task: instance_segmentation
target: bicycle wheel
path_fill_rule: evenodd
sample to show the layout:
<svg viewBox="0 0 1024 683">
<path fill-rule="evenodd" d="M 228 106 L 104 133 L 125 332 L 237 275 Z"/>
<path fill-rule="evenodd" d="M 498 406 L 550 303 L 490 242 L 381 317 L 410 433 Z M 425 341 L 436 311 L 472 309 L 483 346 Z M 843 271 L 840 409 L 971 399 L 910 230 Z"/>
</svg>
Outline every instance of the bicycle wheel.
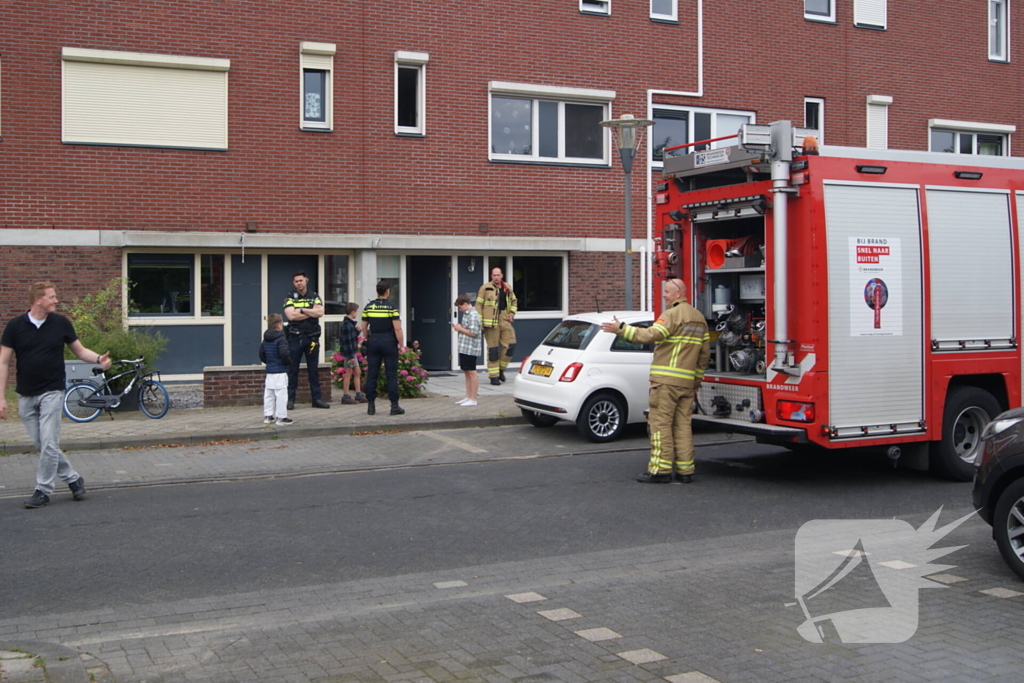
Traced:
<svg viewBox="0 0 1024 683">
<path fill-rule="evenodd" d="M 167 390 L 160 382 L 153 380 L 147 380 L 139 387 L 138 400 L 141 411 L 150 418 L 155 419 L 161 418 L 168 412 L 170 404 L 169 396 Z"/>
<path fill-rule="evenodd" d="M 101 413 L 102 409 L 94 406 L 83 405 L 82 402 L 96 394 L 100 386 L 87 382 L 79 382 L 72 385 L 65 393 L 63 401 L 63 413 L 74 422 L 85 423 L 93 420 Z"/>
</svg>

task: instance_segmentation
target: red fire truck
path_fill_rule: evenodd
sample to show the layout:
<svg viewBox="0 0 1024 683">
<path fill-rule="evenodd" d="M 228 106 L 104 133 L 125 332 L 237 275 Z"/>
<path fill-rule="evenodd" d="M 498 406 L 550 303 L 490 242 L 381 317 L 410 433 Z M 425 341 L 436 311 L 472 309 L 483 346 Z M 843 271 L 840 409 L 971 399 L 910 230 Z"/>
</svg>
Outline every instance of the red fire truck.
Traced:
<svg viewBox="0 0 1024 683">
<path fill-rule="evenodd" d="M 688 300 L 710 320 L 713 356 L 697 399 L 694 419 L 756 435 L 759 441 L 793 447 L 868 448 L 953 479 L 970 480 L 983 426 L 1000 411 L 1022 405 L 1020 213 L 1024 208 L 1024 159 L 822 146 L 817 152 L 788 121 L 762 126 L 743 126 L 734 147 L 697 146 L 697 151 L 664 159 L 664 181 L 656 187 L 655 293 L 665 277 L 680 277 L 688 289 Z"/>
</svg>

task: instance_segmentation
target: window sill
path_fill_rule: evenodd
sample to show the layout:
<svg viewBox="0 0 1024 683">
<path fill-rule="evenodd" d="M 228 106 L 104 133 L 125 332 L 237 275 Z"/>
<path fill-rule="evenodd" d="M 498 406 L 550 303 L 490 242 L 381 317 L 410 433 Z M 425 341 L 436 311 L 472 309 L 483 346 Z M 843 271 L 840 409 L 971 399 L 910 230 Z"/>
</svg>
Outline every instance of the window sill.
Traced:
<svg viewBox="0 0 1024 683">
<path fill-rule="evenodd" d="M 425 133 L 395 131 L 395 137 L 420 138 L 424 138 L 426 137 Z"/>
<path fill-rule="evenodd" d="M 990 56 L 987 60 L 993 63 L 1004 64 L 1009 64 L 1010 60 L 1006 58 L 995 58 Z"/>
<path fill-rule="evenodd" d="M 555 161 L 524 160 L 502 159 L 492 159 L 488 162 L 499 164 L 520 165 L 547 166 L 574 168 L 611 169 L 611 164 L 606 162 L 586 163 L 577 162 Z"/>
<path fill-rule="evenodd" d="M 332 129 L 328 128 L 322 128 L 304 127 L 300 127 L 300 132 L 321 133 L 333 133 Z"/>
<path fill-rule="evenodd" d="M 833 19 L 812 17 L 804 15 L 804 19 L 808 22 L 812 22 L 818 24 L 822 24 L 833 25 L 838 26 L 838 21 Z"/>
<path fill-rule="evenodd" d="M 681 25 L 681 21 L 666 18 L 654 17 L 650 17 L 650 21 L 653 23 L 672 25 Z"/>
<path fill-rule="evenodd" d="M 602 12 L 594 11 L 580 10 L 580 14 L 589 16 L 602 17 L 609 17 L 611 16 L 610 12 Z"/>
<path fill-rule="evenodd" d="M 864 24 L 855 23 L 854 26 L 855 28 L 875 31 L 886 32 L 887 28 L 883 26 Z"/>
</svg>

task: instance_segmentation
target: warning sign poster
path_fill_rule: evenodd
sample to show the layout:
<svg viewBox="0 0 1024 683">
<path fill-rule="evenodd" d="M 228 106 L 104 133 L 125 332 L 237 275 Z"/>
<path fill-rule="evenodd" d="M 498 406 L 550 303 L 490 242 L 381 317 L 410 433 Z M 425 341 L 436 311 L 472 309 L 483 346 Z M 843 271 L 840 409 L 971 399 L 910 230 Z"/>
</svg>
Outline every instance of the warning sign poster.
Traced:
<svg viewBox="0 0 1024 683">
<path fill-rule="evenodd" d="M 900 243 L 900 238 L 868 237 L 850 237 L 851 270 L 850 295 L 851 336 L 902 336 L 903 301 Z"/>
</svg>

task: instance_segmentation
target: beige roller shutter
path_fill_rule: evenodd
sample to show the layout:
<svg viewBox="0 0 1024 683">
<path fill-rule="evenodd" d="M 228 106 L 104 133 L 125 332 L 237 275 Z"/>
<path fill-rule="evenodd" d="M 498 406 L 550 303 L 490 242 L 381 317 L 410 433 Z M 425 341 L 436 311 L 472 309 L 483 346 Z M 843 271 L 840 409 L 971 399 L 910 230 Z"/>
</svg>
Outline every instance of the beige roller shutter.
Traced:
<svg viewBox="0 0 1024 683">
<path fill-rule="evenodd" d="M 63 65 L 63 142 L 71 143 L 195 148 L 225 150 L 228 146 L 228 60 L 178 57 L 70 49 L 65 47 Z"/>
</svg>

